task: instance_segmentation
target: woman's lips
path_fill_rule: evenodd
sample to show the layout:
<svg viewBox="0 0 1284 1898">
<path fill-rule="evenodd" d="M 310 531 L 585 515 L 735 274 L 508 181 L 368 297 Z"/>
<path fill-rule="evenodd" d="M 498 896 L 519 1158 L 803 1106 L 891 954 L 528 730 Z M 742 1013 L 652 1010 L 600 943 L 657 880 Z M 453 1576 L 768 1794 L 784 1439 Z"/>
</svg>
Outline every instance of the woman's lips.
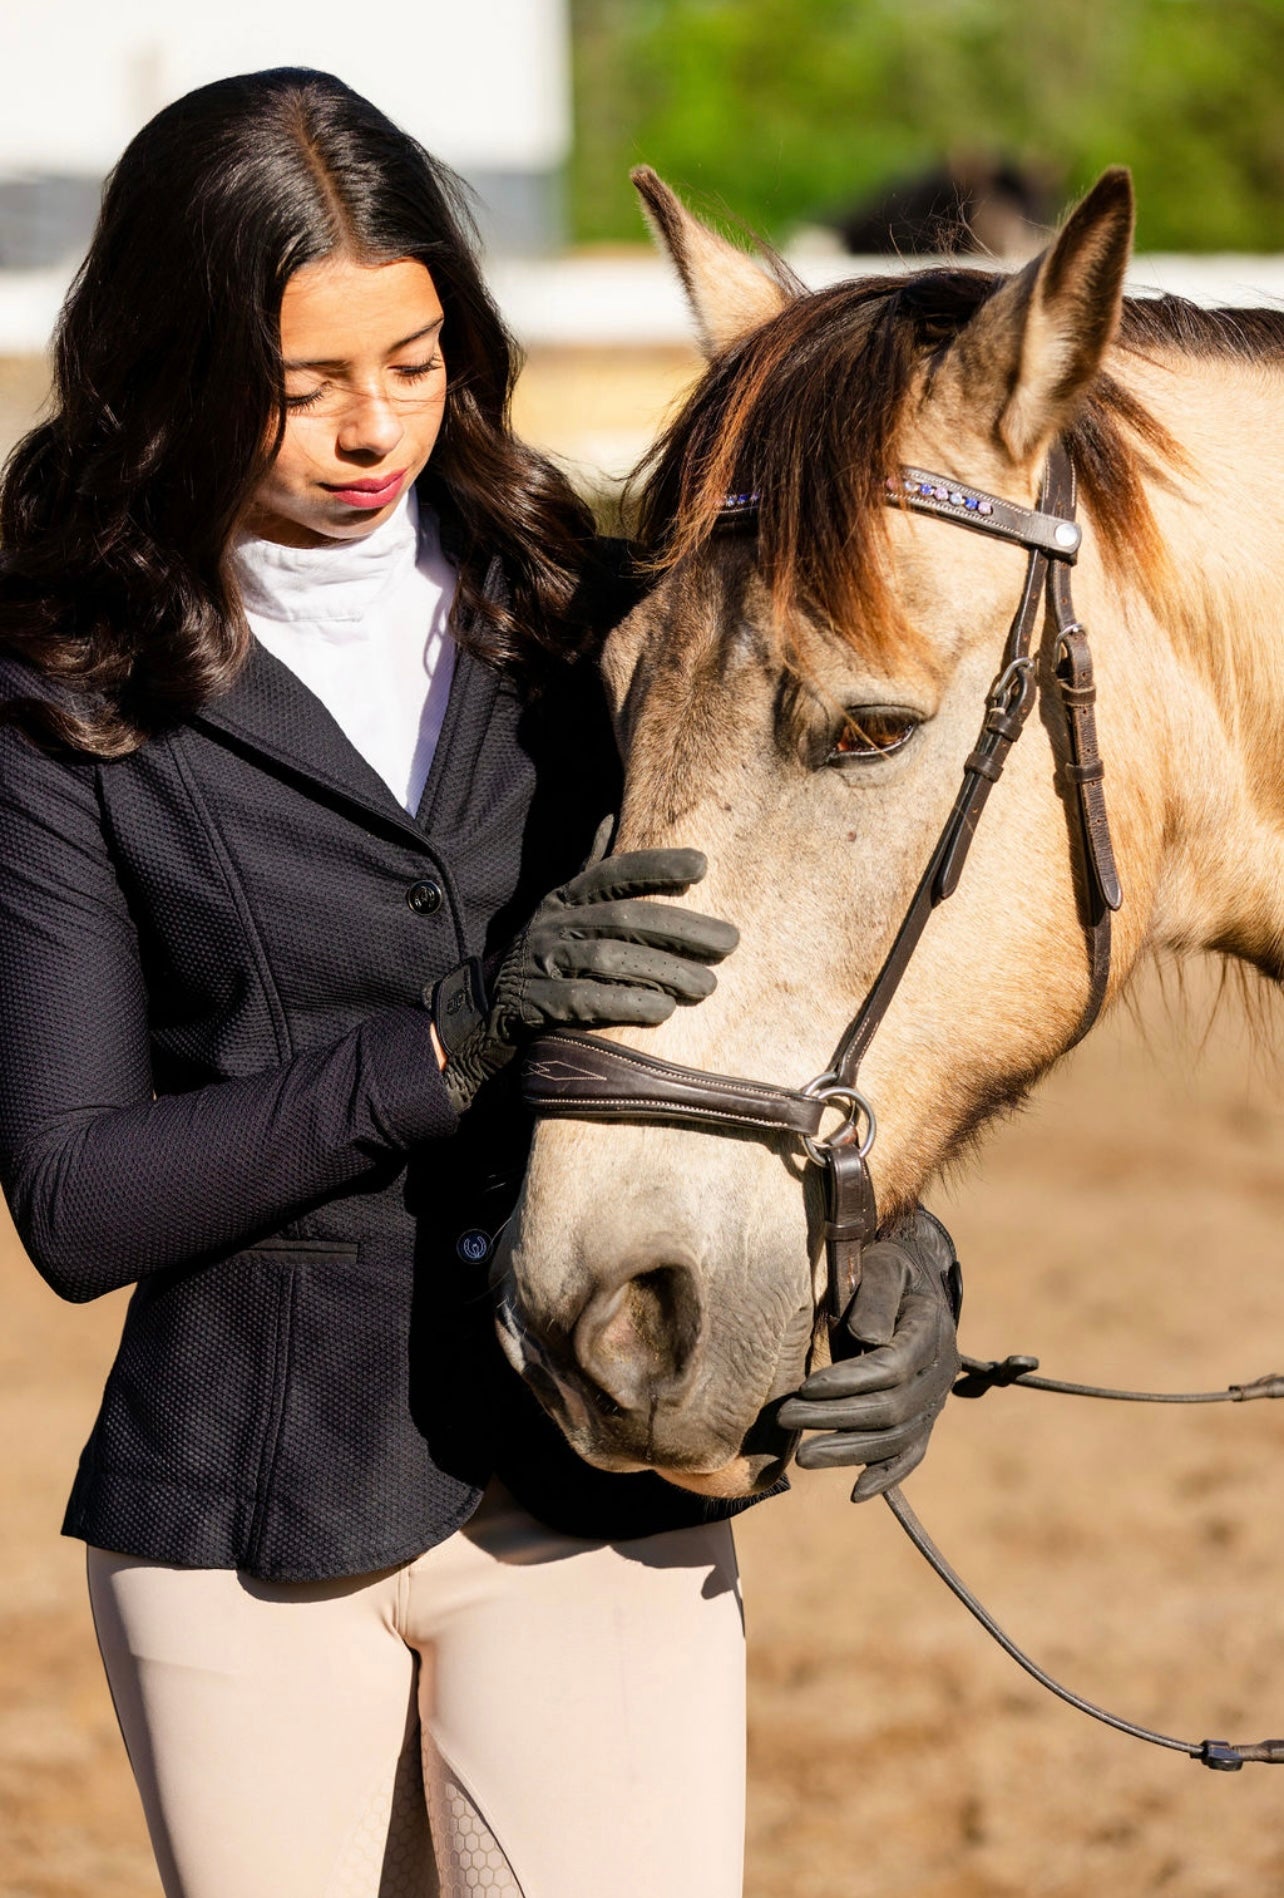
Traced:
<svg viewBox="0 0 1284 1898">
<path fill-rule="evenodd" d="M 357 480 L 345 485 L 322 484 L 335 499 L 345 506 L 361 509 L 376 509 L 384 507 L 398 496 L 407 471 L 403 468 L 386 477 L 367 480 Z"/>
</svg>

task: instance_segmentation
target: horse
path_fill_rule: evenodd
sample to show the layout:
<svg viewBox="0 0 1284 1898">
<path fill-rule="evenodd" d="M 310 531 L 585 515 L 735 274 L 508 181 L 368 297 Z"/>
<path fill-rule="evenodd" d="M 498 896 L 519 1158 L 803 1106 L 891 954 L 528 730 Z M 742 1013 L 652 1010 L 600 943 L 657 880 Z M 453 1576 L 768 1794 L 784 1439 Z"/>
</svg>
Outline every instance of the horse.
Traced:
<svg viewBox="0 0 1284 1898">
<path fill-rule="evenodd" d="M 1054 453 L 1073 467 L 1082 532 L 1073 604 L 1094 635 L 1100 743 L 1122 902 L 1099 996 L 1063 720 L 1056 703 L 1055 624 L 1036 627 L 1030 724 L 993 793 L 953 900 L 933 913 L 866 1057 L 859 1084 L 878 1120 L 872 1176 L 880 1222 L 896 1221 L 944 1164 L 1029 1093 L 1150 954 L 1212 952 L 1284 975 L 1284 649 L 1284 312 L 1206 311 L 1175 297 L 1124 297 L 1135 207 L 1128 173 L 1106 172 L 1043 253 L 1014 275 L 950 266 L 805 290 L 769 252 L 753 257 L 699 221 L 653 172 L 634 174 L 649 221 L 682 280 L 708 366 L 646 463 L 638 516 L 647 589 L 605 642 L 600 659 L 626 773 L 615 847 L 697 844 L 709 861 L 699 900 L 742 932 L 710 998 L 651 1029 L 609 1031 L 608 1040 L 688 1067 L 775 1084 L 823 1074 L 844 1027 L 881 968 L 950 807 L 1021 590 L 1027 552 L 897 504 L 905 466 L 1033 510 Z M 789 1134 L 674 1119 L 548 1119 L 538 1125 L 522 1197 L 496 1255 L 500 1340 L 582 1457 L 607 1470 L 655 1469 L 670 1482 L 714 1497 L 752 1496 L 777 1480 L 794 1446 L 774 1420 L 779 1402 L 806 1374 L 824 1282 L 817 1175 Z M 754 533 L 727 532 L 728 499 L 753 502 Z"/>
<path fill-rule="evenodd" d="M 1061 198 L 1056 170 L 994 153 L 957 153 L 935 167 L 898 180 L 821 221 L 836 234 L 847 252 L 854 255 L 978 252 L 1011 260 L 1028 258 L 1054 220 Z"/>
</svg>

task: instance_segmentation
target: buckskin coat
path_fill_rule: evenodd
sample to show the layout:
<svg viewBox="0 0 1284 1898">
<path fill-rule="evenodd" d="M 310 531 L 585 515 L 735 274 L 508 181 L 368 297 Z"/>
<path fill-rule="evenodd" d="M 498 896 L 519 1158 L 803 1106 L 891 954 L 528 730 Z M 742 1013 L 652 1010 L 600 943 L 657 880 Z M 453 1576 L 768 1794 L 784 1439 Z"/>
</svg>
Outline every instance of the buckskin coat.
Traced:
<svg viewBox="0 0 1284 1898">
<path fill-rule="evenodd" d="M 606 1476 L 579 1462 L 499 1355 L 490 1320 L 486 1255 L 519 1187 L 528 1131 L 512 1087 L 501 1078 L 457 1121 L 437 1071 L 422 994 L 466 955 L 497 956 L 544 893 L 578 869 L 615 790 L 616 758 L 591 666 L 565 667 L 533 701 L 513 679 L 460 651 L 441 739 L 417 814 L 410 817 L 305 685 L 257 644 L 234 687 L 183 724 L 119 761 L 42 752 L 12 726 L 0 730 L 0 1178 L 28 1253 L 57 1292 L 80 1301 L 135 1282 L 120 1348 L 72 1491 L 64 1532 L 113 1550 L 175 1564 L 239 1567 L 268 1580 L 306 1580 L 366 1572 L 413 1557 L 465 1523 L 495 1472 L 536 1516 L 571 1534 L 629 1537 L 729 1513 L 647 1475 Z M 28 696 L 36 681 L 18 661 L 0 658 L 0 696 Z"/>
</svg>

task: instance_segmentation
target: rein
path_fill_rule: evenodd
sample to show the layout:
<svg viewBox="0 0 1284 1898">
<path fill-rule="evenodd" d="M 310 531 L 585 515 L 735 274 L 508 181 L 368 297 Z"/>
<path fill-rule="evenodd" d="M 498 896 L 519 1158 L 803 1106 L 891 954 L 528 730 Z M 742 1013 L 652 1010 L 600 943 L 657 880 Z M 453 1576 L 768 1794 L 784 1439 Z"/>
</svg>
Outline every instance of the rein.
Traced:
<svg viewBox="0 0 1284 1898">
<path fill-rule="evenodd" d="M 1002 1648 L 1035 1681 L 1069 1705 L 1123 1734 L 1184 1754 L 1215 1771 L 1239 1771 L 1246 1763 L 1284 1763 L 1284 1740 L 1270 1739 L 1258 1743 L 1233 1745 L 1220 1740 L 1185 1741 L 1133 1723 L 1077 1695 L 1041 1668 L 1008 1634 L 974 1594 L 933 1541 L 898 1487 L 892 1486 L 883 1497 L 901 1528 L 944 1584 Z M 991 1390 L 1013 1386 L 1112 1401 L 1186 1405 L 1284 1398 L 1284 1375 L 1274 1374 L 1212 1392 L 1154 1392 L 1087 1385 L 1036 1376 L 1040 1360 L 1031 1356 L 1010 1356 L 1000 1362 L 962 1357 L 963 1372 L 953 1387 L 953 1396 L 974 1399 Z"/>
<path fill-rule="evenodd" d="M 1074 615 L 1069 576 L 1081 545 L 1073 467 L 1061 442 L 1049 452 L 1037 508 L 1031 509 L 912 466 L 887 481 L 887 503 L 1023 546 L 1028 555 L 1024 584 L 989 692 L 977 744 L 965 760 L 960 788 L 884 962 L 824 1071 L 796 1089 L 676 1065 L 585 1031 L 561 1028 L 534 1041 L 523 1069 L 523 1096 L 538 1116 L 675 1123 L 794 1138 L 821 1173 L 825 1194 L 826 1318 L 832 1334 L 859 1283 L 862 1249 L 877 1235 L 878 1217 L 868 1162 L 877 1134 L 876 1113 L 858 1086 L 861 1063 L 899 988 L 932 912 L 955 892 L 983 809 L 1038 696 L 1033 640 L 1042 604 L 1054 632 L 1052 677 L 1062 711 L 1065 757 L 1061 764 L 1089 971 L 1088 996 L 1070 1047 L 1084 1037 L 1099 1015 L 1110 982 L 1111 916 L 1122 901 L 1103 790 L 1094 708 L 1095 686 L 1088 635 Z M 1284 1740 L 1235 1747 L 1223 1741 L 1187 1742 L 1141 1727 L 1090 1703 L 1059 1684 L 1017 1646 L 968 1588 L 933 1542 L 896 1486 L 884 1498 L 901 1527 L 950 1590 L 1026 1673 L 1067 1703 L 1121 1732 L 1188 1755 L 1215 1770 L 1236 1771 L 1248 1762 L 1284 1763 Z M 1115 1391 L 1036 1378 L 1037 1358 L 1011 1357 L 999 1363 L 967 1359 L 954 1394 L 975 1397 L 996 1386 L 1013 1385 L 1131 1401 L 1194 1403 L 1284 1396 L 1284 1378 L 1268 1378 L 1219 1393 L 1168 1394 Z M 734 528 L 756 524 L 758 494 L 728 495 L 719 524 Z M 836 1104 L 846 1110 L 838 1127 L 822 1132 L 825 1111 Z"/>
</svg>

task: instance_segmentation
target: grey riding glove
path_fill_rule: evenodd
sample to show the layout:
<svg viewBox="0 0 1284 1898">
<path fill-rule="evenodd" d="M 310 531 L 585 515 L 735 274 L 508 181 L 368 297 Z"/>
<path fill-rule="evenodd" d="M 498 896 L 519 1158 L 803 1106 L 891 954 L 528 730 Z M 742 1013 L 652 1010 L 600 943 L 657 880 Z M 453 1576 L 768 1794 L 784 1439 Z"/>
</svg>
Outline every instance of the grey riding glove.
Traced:
<svg viewBox="0 0 1284 1898">
<path fill-rule="evenodd" d="M 667 1019 L 679 1002 L 693 1003 L 711 994 L 717 982 L 710 966 L 735 948 L 740 936 L 733 925 L 686 908 L 647 900 L 655 895 L 678 895 L 705 876 L 707 858 L 692 849 L 655 849 L 622 854 L 594 863 L 546 898 L 502 960 L 487 996 L 479 962 L 467 962 L 436 985 L 429 1003 L 447 1061 L 442 1075 L 453 1106 L 462 1113 L 485 1080 L 505 1065 L 529 1036 L 551 1026 L 653 1025 Z"/>
<path fill-rule="evenodd" d="M 796 1460 L 803 1469 L 866 1464 L 852 1492 L 853 1502 L 865 1501 L 904 1479 L 923 1460 L 932 1428 L 961 1369 L 955 1333 L 961 1301 L 961 1275 L 949 1234 L 931 1214 L 920 1208 L 891 1235 L 868 1247 L 863 1254 L 861 1280 L 834 1342 L 845 1332 L 858 1355 L 846 1356 L 813 1373 L 778 1412 L 783 1428 L 821 1432 L 800 1446 Z"/>
</svg>

